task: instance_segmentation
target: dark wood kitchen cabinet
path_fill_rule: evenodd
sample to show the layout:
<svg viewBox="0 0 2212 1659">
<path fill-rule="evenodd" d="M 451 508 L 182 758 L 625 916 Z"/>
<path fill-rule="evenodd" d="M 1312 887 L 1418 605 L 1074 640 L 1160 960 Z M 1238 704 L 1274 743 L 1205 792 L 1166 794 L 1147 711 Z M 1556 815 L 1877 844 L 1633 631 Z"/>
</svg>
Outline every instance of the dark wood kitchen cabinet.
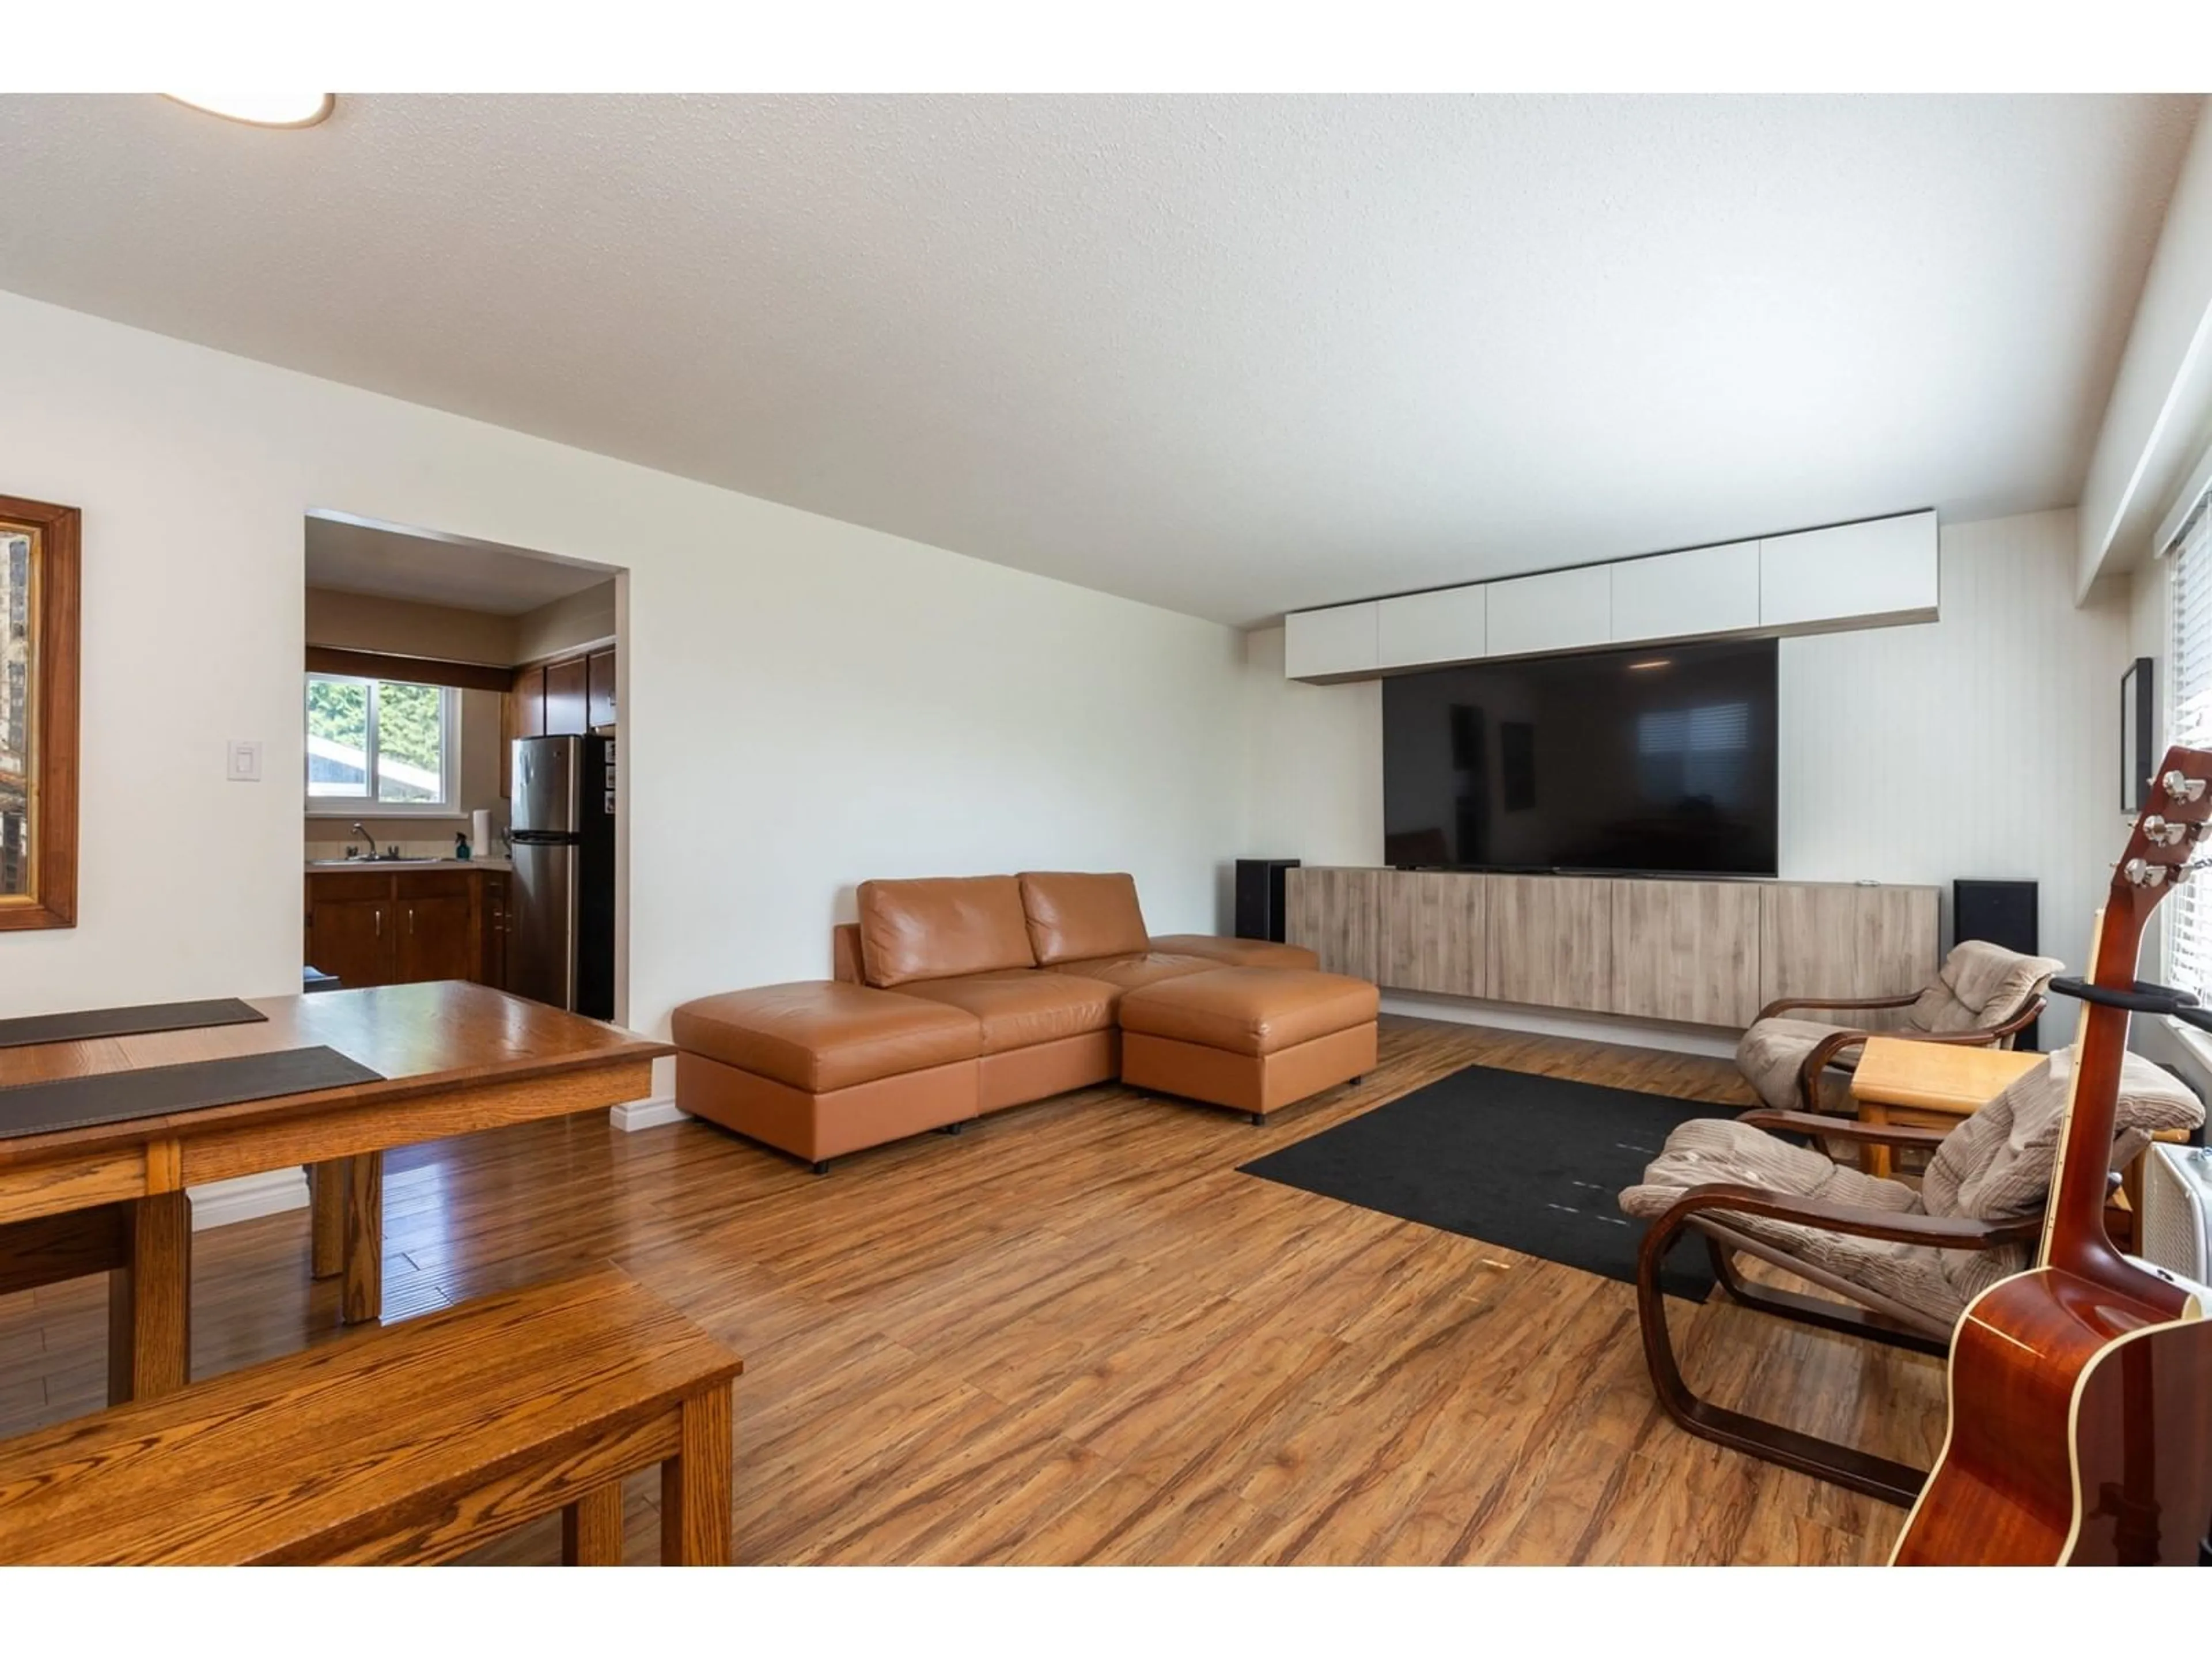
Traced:
<svg viewBox="0 0 2212 1659">
<path fill-rule="evenodd" d="M 513 735 L 516 737 L 536 737 L 548 734 L 546 669 L 542 665 L 517 672 L 511 695 L 513 708 Z"/>
<path fill-rule="evenodd" d="M 337 976 L 344 988 L 446 980 L 467 980 L 498 986 L 503 981 L 508 879 L 504 871 L 446 870 L 378 872 L 347 870 L 309 872 L 306 879 L 305 961 Z"/>
<path fill-rule="evenodd" d="M 593 731 L 617 723 L 617 653 L 611 647 L 592 653 L 586 659 L 587 694 L 587 721 Z"/>
<path fill-rule="evenodd" d="M 343 988 L 391 984 L 393 959 L 391 918 L 392 878 L 389 874 L 344 872 L 308 875 L 305 963 L 336 976 Z"/>
<path fill-rule="evenodd" d="M 477 976 L 482 983 L 501 989 L 506 988 L 507 942 L 509 934 L 510 881 L 504 872 L 487 871 L 481 874 L 482 932 L 480 964 Z"/>
<path fill-rule="evenodd" d="M 579 657 L 545 665 L 544 730 L 545 735 L 584 735 L 588 728 L 588 675 L 586 659 Z"/>
</svg>

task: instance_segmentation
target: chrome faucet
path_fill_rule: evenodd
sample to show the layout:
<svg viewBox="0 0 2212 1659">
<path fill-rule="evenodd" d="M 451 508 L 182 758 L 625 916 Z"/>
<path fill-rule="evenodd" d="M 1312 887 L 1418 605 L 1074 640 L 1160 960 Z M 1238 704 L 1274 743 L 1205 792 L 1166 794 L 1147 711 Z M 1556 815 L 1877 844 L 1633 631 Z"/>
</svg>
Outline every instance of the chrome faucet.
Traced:
<svg viewBox="0 0 2212 1659">
<path fill-rule="evenodd" d="M 368 857 L 373 860 L 380 856 L 375 838 L 366 829 L 362 822 L 355 821 L 350 827 L 353 831 L 364 836 L 368 841 L 369 848 Z"/>
</svg>

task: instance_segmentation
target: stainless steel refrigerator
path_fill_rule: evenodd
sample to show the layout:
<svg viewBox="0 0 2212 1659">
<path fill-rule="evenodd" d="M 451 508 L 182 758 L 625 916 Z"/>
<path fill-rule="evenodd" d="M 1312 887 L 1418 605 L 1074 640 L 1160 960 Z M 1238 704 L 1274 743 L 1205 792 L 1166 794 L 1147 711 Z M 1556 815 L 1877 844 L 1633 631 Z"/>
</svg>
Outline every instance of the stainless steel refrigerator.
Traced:
<svg viewBox="0 0 2212 1659">
<path fill-rule="evenodd" d="M 507 988 L 519 994 L 599 1018 L 613 1018 L 615 777 L 613 740 L 594 735 L 521 738 L 513 743 L 511 840 L 513 870 Z"/>
</svg>

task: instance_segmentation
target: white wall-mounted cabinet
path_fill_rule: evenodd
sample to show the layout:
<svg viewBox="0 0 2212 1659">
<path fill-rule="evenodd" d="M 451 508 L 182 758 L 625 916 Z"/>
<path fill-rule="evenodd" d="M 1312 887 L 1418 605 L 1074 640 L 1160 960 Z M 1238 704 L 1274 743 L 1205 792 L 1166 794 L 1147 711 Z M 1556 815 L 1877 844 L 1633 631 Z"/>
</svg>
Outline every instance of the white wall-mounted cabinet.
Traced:
<svg viewBox="0 0 2212 1659">
<path fill-rule="evenodd" d="M 1611 640 L 1619 643 L 1711 636 L 1754 630 L 1760 627 L 1759 543 L 1754 540 L 1624 561 L 1612 565 Z"/>
<path fill-rule="evenodd" d="M 1487 654 L 1493 656 L 1526 655 L 1607 644 L 1611 638 L 1611 568 L 1599 564 L 1488 583 Z"/>
<path fill-rule="evenodd" d="M 1299 679 L 1317 679 L 1374 673 L 1378 669 L 1378 601 L 1368 601 L 1322 610 L 1292 613 L 1285 619 L 1285 662 L 1286 677 Z"/>
<path fill-rule="evenodd" d="M 1447 664 L 1478 659 L 1486 654 L 1487 586 L 1474 585 L 1392 598 L 1378 602 L 1378 664 L 1382 669 Z"/>
<path fill-rule="evenodd" d="M 1610 645 L 1747 635 L 1773 636 L 1937 620 L 1940 548 L 1936 514 L 1931 510 L 1789 534 L 1580 567 L 1290 615 L 1285 620 L 1285 675 L 1292 679 L 1336 680 L 1474 660 L 1583 650 Z"/>
<path fill-rule="evenodd" d="M 1759 544 L 1760 626 L 1802 629 L 1936 619 L 1938 601 L 1938 537 L 1936 516 L 1932 511 L 1765 538 Z"/>
</svg>

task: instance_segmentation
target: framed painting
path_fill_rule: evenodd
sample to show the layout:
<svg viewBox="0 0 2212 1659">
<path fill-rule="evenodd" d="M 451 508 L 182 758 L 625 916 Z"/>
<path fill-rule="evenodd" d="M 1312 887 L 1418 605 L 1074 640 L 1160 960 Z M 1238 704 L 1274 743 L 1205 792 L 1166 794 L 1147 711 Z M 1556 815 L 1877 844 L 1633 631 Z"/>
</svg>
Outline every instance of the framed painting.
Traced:
<svg viewBox="0 0 2212 1659">
<path fill-rule="evenodd" d="M 2154 713 L 2154 665 L 2152 658 L 2137 658 L 2124 675 L 2122 684 L 2122 752 L 2123 771 L 2121 808 L 2124 813 L 2141 813 L 2148 799 L 2150 774 L 2154 764 L 2153 745 L 2156 736 Z"/>
<path fill-rule="evenodd" d="M 76 910 L 80 623 L 80 512 L 75 508 L 0 495 L 0 931 L 73 927 Z"/>
</svg>

